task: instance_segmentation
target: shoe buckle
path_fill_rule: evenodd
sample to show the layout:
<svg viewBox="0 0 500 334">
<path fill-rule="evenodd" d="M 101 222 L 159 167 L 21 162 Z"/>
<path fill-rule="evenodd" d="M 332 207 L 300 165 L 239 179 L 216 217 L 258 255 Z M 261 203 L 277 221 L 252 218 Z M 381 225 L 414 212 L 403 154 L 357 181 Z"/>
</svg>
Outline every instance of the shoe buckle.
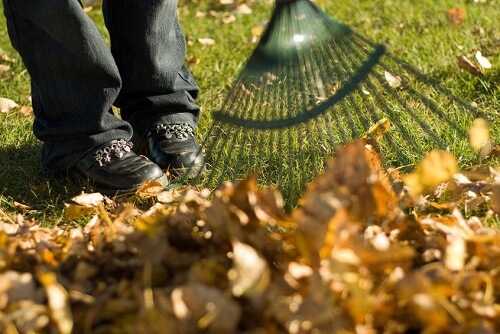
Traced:
<svg viewBox="0 0 500 334">
<path fill-rule="evenodd" d="M 114 140 L 108 145 L 102 148 L 97 150 L 95 154 L 95 159 L 99 164 L 100 168 L 104 166 L 112 161 L 113 157 L 120 159 L 122 159 L 125 154 L 131 152 L 132 148 L 133 148 L 133 144 L 123 139 L 118 140 Z"/>
<path fill-rule="evenodd" d="M 182 122 L 184 123 L 178 123 L 158 124 L 156 127 L 156 131 L 157 135 L 162 136 L 169 140 L 174 138 L 180 141 L 187 141 L 190 137 L 194 137 L 195 133 L 194 132 L 194 128 L 188 123 Z"/>
</svg>

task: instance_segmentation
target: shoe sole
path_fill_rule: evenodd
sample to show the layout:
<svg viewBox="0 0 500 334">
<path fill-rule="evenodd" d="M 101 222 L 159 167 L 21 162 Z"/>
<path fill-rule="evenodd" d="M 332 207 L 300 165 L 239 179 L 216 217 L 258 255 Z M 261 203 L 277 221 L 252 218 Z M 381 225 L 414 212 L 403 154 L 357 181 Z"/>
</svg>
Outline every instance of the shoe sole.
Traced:
<svg viewBox="0 0 500 334">
<path fill-rule="evenodd" d="M 193 167 L 181 168 L 167 168 L 168 171 L 172 173 L 173 176 L 189 180 L 193 180 L 197 178 L 203 174 L 206 170 L 205 165 L 202 166 L 194 168 Z"/>
<path fill-rule="evenodd" d="M 116 189 L 93 183 L 89 178 L 77 171 L 77 173 L 73 173 L 69 176 L 74 182 L 81 186 L 85 181 L 85 185 L 89 185 L 92 189 L 92 190 L 103 194 L 111 197 L 120 196 L 131 195 L 135 194 L 142 184 L 138 184 L 125 189 Z M 168 175 L 164 175 L 158 179 L 150 180 L 154 182 L 159 182 L 165 189 L 170 184 L 169 180 L 167 176 Z"/>
</svg>

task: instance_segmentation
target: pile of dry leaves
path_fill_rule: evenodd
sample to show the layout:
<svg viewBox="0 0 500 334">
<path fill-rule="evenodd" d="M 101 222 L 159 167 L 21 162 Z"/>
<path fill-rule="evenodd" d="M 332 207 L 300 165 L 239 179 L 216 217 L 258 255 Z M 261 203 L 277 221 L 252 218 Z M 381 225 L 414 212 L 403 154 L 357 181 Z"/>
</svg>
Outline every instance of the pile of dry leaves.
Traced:
<svg viewBox="0 0 500 334">
<path fill-rule="evenodd" d="M 67 215 L 89 214 L 93 217 L 85 227 L 47 229 L 18 217 L 5 218 L 0 226 L 0 333 L 129 333 L 404 333 L 412 332 L 439 333 L 500 333 L 500 231 L 486 226 L 497 218 L 500 211 L 500 172 L 493 169 L 478 169 L 465 173 L 457 173 L 455 159 L 446 152 L 434 151 L 410 175 L 400 176 L 397 170 L 384 171 L 373 146 L 360 141 L 341 148 L 324 174 L 313 182 L 298 207 L 289 215 L 282 210 L 282 200 L 275 190 L 258 188 L 254 179 L 223 186 L 210 201 L 206 192 L 185 191 L 154 194 L 156 204 L 145 212 L 129 204 L 118 204 L 97 194 L 79 196 L 67 209 Z"/>
</svg>

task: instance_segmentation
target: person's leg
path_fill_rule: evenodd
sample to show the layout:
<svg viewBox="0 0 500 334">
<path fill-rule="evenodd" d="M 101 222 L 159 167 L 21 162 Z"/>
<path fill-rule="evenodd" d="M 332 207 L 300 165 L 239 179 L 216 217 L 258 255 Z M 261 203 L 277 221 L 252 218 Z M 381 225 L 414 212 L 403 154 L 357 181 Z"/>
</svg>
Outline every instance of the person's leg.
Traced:
<svg viewBox="0 0 500 334">
<path fill-rule="evenodd" d="M 118 69 L 109 50 L 92 21 L 86 16 L 77 0 L 4 0 L 5 13 L 7 20 L 9 33 L 13 44 L 20 54 L 32 80 L 32 98 L 35 116 L 34 133 L 43 143 L 42 163 L 46 169 L 57 170 L 70 168 L 91 149 L 116 139 L 131 139 L 132 130 L 129 124 L 111 114 L 111 107 L 120 92 L 121 80 Z"/>
<path fill-rule="evenodd" d="M 176 16 L 177 0 L 104 0 L 103 6 L 106 23 L 111 35 L 111 48 L 123 80 L 123 88 L 117 104 L 121 109 L 122 117 L 133 125 L 137 140 L 145 142 L 149 157 L 161 167 L 181 171 L 187 170 L 194 171 L 203 168 L 203 155 L 195 137 L 196 125 L 200 108 L 194 103 L 199 91 L 191 74 L 184 65 L 186 47 L 184 38 Z"/>
<path fill-rule="evenodd" d="M 144 136 L 155 124 L 187 122 L 195 128 L 198 117 L 199 109 L 195 102 L 198 92 L 197 86 L 191 74 L 184 65 L 186 48 L 185 40 L 177 19 L 177 0 L 104 0 L 103 7 L 106 24 L 111 36 L 111 48 L 123 81 L 123 87 L 117 103 L 121 110 L 122 117 L 132 124 L 137 135 Z"/>
<path fill-rule="evenodd" d="M 13 44 L 20 54 L 32 80 L 32 97 L 35 116 L 34 133 L 43 143 L 42 163 L 47 172 L 58 175 L 63 169 L 69 171 L 71 175 L 79 175 L 93 182 L 98 191 L 109 193 L 134 191 L 144 182 L 157 179 L 165 185 L 168 181 L 159 167 L 144 157 L 136 155 L 128 141 L 132 136 L 132 129 L 129 123 L 121 120 L 112 114 L 111 107 L 118 95 L 121 87 L 121 81 L 118 69 L 110 52 L 92 21 L 86 16 L 77 0 L 4 0 L 9 33 Z"/>
</svg>

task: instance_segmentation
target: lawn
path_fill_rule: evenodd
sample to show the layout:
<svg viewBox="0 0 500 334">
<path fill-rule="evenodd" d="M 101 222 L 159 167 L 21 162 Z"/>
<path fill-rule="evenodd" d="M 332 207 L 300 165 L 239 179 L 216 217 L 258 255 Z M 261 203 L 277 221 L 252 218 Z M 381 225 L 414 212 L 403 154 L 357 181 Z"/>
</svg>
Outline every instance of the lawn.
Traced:
<svg viewBox="0 0 500 334">
<path fill-rule="evenodd" d="M 498 65 L 500 61 L 500 31 L 498 25 L 500 18 L 500 8 L 492 1 L 435 1 L 431 0 L 413 1 L 356 1 L 317 1 L 331 15 L 353 27 L 356 31 L 372 40 L 386 44 L 393 53 L 419 68 L 425 73 L 441 81 L 453 94 L 476 104 L 491 120 L 499 121 L 500 95 L 498 89 Z M 226 24 L 221 13 L 229 9 L 215 0 L 207 1 L 182 1 L 178 9 L 188 41 L 188 60 L 201 88 L 200 102 L 204 112 L 200 130 L 206 131 L 210 113 L 220 108 L 226 91 L 254 47 L 252 28 L 264 24 L 269 17 L 272 6 L 270 1 L 248 1 L 252 11 L 251 15 L 236 15 L 236 21 Z M 15 112 L 0 115 L 0 161 L 2 165 L 0 172 L 0 209 L 15 212 L 19 206 L 16 202 L 28 205 L 31 209 L 28 215 L 51 224 L 61 221 L 63 203 L 77 193 L 78 189 L 62 181 L 49 181 L 40 176 L 39 159 L 39 143 L 31 132 L 32 118 Z M 0 96 L 12 99 L 21 105 L 29 105 L 29 76 L 9 43 L 4 18 L 0 17 L 0 48 L 16 60 L 11 70 L 0 78 Z M 467 54 L 479 48 L 495 67 L 486 76 L 478 77 L 461 70 L 457 66 L 457 56 Z M 455 25 L 449 23 L 446 13 L 451 7 L 460 7 L 465 9 L 467 16 L 463 24 Z M 106 36 L 99 9 L 96 8 L 89 13 Z M 216 42 L 212 45 L 204 45 L 199 39 L 210 38 Z M 498 137 L 498 127 L 494 135 Z"/>
</svg>

